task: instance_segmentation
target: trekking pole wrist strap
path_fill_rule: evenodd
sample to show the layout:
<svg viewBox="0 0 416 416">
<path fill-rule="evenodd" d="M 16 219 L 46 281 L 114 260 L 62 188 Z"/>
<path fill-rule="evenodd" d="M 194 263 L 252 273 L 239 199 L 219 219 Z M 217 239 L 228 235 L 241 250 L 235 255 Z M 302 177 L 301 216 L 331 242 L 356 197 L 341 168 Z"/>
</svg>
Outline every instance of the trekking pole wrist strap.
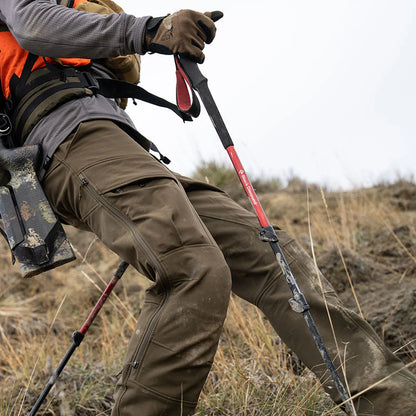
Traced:
<svg viewBox="0 0 416 416">
<path fill-rule="evenodd" d="M 183 112 L 190 115 L 195 118 L 199 116 L 201 108 L 200 104 L 193 87 L 192 82 L 185 71 L 182 67 L 177 56 L 175 58 L 177 87 L 176 85 L 176 99 L 178 108 Z"/>
</svg>

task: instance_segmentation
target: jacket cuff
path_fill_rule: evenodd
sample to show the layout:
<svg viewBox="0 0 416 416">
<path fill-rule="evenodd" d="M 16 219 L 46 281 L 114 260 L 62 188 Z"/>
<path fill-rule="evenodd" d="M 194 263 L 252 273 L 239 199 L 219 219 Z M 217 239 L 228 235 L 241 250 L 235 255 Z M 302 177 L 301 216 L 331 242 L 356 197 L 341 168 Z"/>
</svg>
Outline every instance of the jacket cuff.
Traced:
<svg viewBox="0 0 416 416">
<path fill-rule="evenodd" d="M 149 16 L 144 17 L 136 18 L 134 24 L 127 28 L 126 33 L 126 43 L 129 50 L 128 53 L 135 53 L 143 55 L 147 52 L 145 44 L 145 40 L 146 28 L 147 22 L 153 17 Z M 128 41 L 130 38 L 131 42 Z"/>
</svg>

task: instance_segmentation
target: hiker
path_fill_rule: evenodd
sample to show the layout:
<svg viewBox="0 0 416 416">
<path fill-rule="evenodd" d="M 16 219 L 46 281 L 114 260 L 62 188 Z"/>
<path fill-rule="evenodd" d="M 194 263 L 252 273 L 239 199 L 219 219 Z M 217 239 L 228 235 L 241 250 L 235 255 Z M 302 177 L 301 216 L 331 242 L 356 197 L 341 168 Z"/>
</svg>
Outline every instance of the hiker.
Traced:
<svg viewBox="0 0 416 416">
<path fill-rule="evenodd" d="M 174 173 L 148 153 L 150 142 L 140 134 L 122 108 L 124 101 L 104 97 L 98 89 L 95 77 L 137 79 L 138 63 L 135 55 L 150 52 L 166 54 L 181 53 L 200 63 L 204 61 L 203 47 L 214 39 L 216 29 L 210 13 L 182 10 L 166 17 L 136 17 L 124 13 L 111 0 L 31 0 L 0 0 L 1 37 L 0 68 L 1 87 L 14 125 L 15 146 L 41 143 L 44 157 L 39 172 L 46 195 L 61 220 L 80 229 L 94 232 L 106 246 L 155 283 L 147 292 L 137 325 L 129 344 L 122 372 L 116 387 L 113 416 L 175 416 L 192 414 L 214 357 L 226 312 L 231 291 L 260 308 L 283 340 L 318 377 L 335 402 L 341 402 L 302 316 L 293 312 L 288 303 L 291 294 L 270 248 L 258 238 L 259 225 L 254 214 L 243 209 L 218 188 Z M 345 355 L 338 357 L 314 263 L 305 251 L 282 230 L 277 229 L 281 246 L 300 287 L 305 295 L 322 336 L 337 366 L 345 361 L 348 387 L 353 395 L 381 381 L 354 401 L 359 415 L 407 416 L 416 415 L 416 379 L 385 346 L 368 323 L 344 307 L 328 282 L 320 274 L 337 339 Z M 129 70 L 124 72 L 118 56 L 127 56 Z M 251 31 L 238 36 L 253 36 Z"/>
</svg>

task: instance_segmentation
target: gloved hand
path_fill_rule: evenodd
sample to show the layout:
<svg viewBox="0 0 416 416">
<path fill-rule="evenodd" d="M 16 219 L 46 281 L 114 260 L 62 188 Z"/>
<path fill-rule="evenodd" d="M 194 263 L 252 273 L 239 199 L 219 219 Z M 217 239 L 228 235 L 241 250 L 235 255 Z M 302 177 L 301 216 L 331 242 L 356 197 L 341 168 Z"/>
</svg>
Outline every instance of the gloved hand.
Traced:
<svg viewBox="0 0 416 416">
<path fill-rule="evenodd" d="M 186 55 L 191 59 L 199 63 L 203 63 L 205 56 L 202 51 L 206 44 L 211 43 L 215 37 L 216 29 L 214 22 L 224 15 L 220 12 L 207 12 L 203 14 L 192 10 L 181 10 L 173 14 L 165 17 L 153 18 L 147 23 L 145 45 L 148 51 L 163 54 L 182 54 Z"/>
</svg>

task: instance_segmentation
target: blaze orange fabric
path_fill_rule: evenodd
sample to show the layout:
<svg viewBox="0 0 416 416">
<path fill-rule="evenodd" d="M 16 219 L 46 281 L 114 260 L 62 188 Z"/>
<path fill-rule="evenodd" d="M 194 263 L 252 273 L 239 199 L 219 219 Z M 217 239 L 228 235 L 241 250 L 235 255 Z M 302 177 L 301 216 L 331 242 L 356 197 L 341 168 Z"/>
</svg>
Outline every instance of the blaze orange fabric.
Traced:
<svg viewBox="0 0 416 416">
<path fill-rule="evenodd" d="M 9 83 L 14 73 L 19 77 L 21 76 L 29 52 L 20 47 L 20 46 L 13 36 L 9 31 L 0 32 L 0 43 L 1 47 L 0 60 L 0 81 L 4 97 L 8 98 L 10 94 L 10 87 Z M 82 66 L 87 65 L 91 62 L 89 59 L 75 58 L 61 58 L 60 61 L 64 66 Z M 43 57 L 39 57 L 33 67 L 32 71 L 46 66 Z M 86 2 L 88 0 L 75 0 L 73 7 L 76 7 L 78 4 Z M 56 61 L 51 58 L 46 58 L 47 62 L 56 63 Z"/>
</svg>

